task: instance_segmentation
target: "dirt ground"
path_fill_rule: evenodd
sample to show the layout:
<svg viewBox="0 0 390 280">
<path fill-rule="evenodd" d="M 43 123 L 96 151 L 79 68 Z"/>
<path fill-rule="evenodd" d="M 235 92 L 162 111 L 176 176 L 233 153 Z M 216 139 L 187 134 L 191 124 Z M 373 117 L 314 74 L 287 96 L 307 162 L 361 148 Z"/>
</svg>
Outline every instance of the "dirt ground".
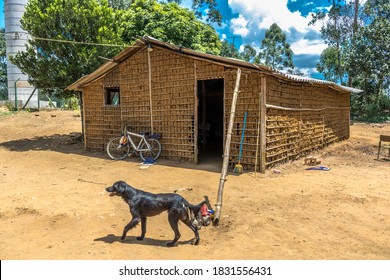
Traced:
<svg viewBox="0 0 390 280">
<path fill-rule="evenodd" d="M 321 156 L 323 166 L 330 167 L 331 171 L 308 171 L 301 160 L 276 167 L 281 173 L 277 174 L 271 169 L 255 178 L 253 173 L 246 173 L 239 176 L 229 175 L 225 187 L 220 225 L 205 227 L 200 230 L 201 241 L 199 246 L 192 246 L 193 234 L 184 224 L 179 227 L 182 235 L 176 247 L 168 248 L 164 245 L 174 237 L 168 224 L 166 213 L 148 219 L 148 230 L 145 240 L 141 242 L 134 238 L 140 234 L 140 227 L 131 230 L 124 242 L 120 241 L 121 231 L 130 218 L 128 206 L 118 197 L 109 197 L 103 188 L 118 180 L 124 180 L 135 187 L 152 192 L 172 192 L 178 189 L 192 188 L 178 192 L 194 204 L 203 200 L 203 195 L 208 195 L 213 205 L 216 201 L 220 172 L 220 164 L 205 164 L 197 165 L 159 159 L 158 164 L 145 170 L 139 170 L 139 160 L 112 161 L 103 153 L 93 153 L 85 151 L 82 144 L 74 141 L 72 136 L 82 130 L 78 112 L 64 111 L 41 111 L 0 117 L 0 183 L 1 193 L 0 216 L 0 259 L 73 259 L 77 260 L 92 259 L 201 259 L 371 259 L 390 259 L 390 161 L 376 159 L 379 134 L 390 134 L 390 124 L 352 124 L 350 139 L 330 146 L 314 155 Z"/>
</svg>

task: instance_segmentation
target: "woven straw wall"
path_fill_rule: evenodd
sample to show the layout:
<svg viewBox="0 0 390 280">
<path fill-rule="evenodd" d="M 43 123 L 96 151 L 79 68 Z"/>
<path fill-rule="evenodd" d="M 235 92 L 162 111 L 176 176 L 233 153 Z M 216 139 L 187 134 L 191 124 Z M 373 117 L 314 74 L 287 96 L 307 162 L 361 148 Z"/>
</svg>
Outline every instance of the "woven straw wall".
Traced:
<svg viewBox="0 0 390 280">
<path fill-rule="evenodd" d="M 103 106 L 102 107 L 103 101 L 101 97 L 103 87 L 103 83 L 100 79 L 100 81 L 94 83 L 83 89 L 83 106 L 84 114 L 85 130 L 86 148 L 90 150 L 100 150 L 105 147 L 102 146 L 103 142 L 103 135 L 102 124 L 104 123 Z"/>
<path fill-rule="evenodd" d="M 194 69 L 192 60 L 182 57 L 178 55 L 156 48 L 150 53 L 152 80 L 152 104 L 154 132 L 161 134 L 162 152 L 162 157 L 180 160 L 188 160 L 190 161 L 194 159 L 194 114 L 195 110 L 194 81 Z M 149 98 L 147 58 L 147 51 L 137 53 L 143 61 L 128 60 L 128 63 L 144 65 L 144 80 L 140 83 L 145 84 L 144 91 L 144 96 L 145 114 L 139 114 L 135 107 L 132 112 L 128 111 L 126 115 L 139 122 L 144 122 L 149 132 L 150 131 Z M 128 92 L 129 98 L 129 103 L 124 104 L 124 110 L 127 110 L 134 97 L 131 91 Z M 137 83 L 133 86 L 137 87 Z"/>
<path fill-rule="evenodd" d="M 261 84 L 260 73 L 247 72 L 243 71 L 241 78 L 234 123 L 233 127 L 231 144 L 230 157 L 232 164 L 229 168 L 234 168 L 234 163 L 238 163 L 240 144 L 244 123 L 244 116 L 247 111 L 247 117 L 244 135 L 242 158 L 240 163 L 243 165 L 244 170 L 254 170 L 256 151 L 256 146 L 259 134 L 258 125 L 260 118 L 259 111 Z M 230 112 L 236 76 L 236 69 L 229 74 L 226 83 L 231 86 L 225 93 L 225 124 L 226 122 L 225 133 L 226 136 Z"/>
<path fill-rule="evenodd" d="M 243 144 L 243 150 L 241 162 L 245 170 L 250 170 L 254 169 L 256 152 L 256 146 L 258 134 L 259 108 L 261 84 L 260 74 L 247 71 L 243 71 L 241 77 L 237 103 L 235 112 L 235 116 L 233 128 L 229 159 L 231 164 L 229 165 L 230 171 L 238 161 L 240 144 L 244 122 L 244 116 L 246 111 L 248 113 L 247 118 Z M 226 137 L 230 116 L 231 106 L 236 79 L 237 69 L 223 66 L 216 65 L 206 62 L 196 61 L 196 76 L 198 80 L 224 78 L 224 126 L 225 130 L 224 134 Z"/>
<path fill-rule="evenodd" d="M 324 85 L 308 85 L 300 83 L 280 81 L 273 77 L 267 77 L 267 104 L 279 106 L 286 108 L 300 108 L 300 110 L 267 109 L 267 133 L 266 166 L 268 167 L 291 160 L 295 160 L 334 142 L 343 140 L 349 137 L 349 97 L 349 93 L 339 92 Z"/>
<path fill-rule="evenodd" d="M 85 127 L 86 149 L 94 151 L 100 151 L 105 148 L 105 145 L 109 139 L 108 135 L 118 134 L 120 130 L 120 107 L 116 106 L 109 106 L 105 105 L 104 94 L 105 87 L 119 87 L 120 76 L 118 67 L 100 79 L 90 84 L 83 89 L 84 112 L 85 122 Z"/>
<path fill-rule="evenodd" d="M 148 54 L 146 48 L 136 53 L 116 68 L 83 89 L 86 145 L 89 150 L 103 150 L 109 139 L 120 134 L 121 129 L 126 123 L 134 132 L 151 132 L 151 112 L 152 112 L 154 132 L 162 135 L 162 157 L 178 160 L 195 161 L 196 131 L 196 105 L 198 80 L 217 79 L 224 79 L 224 124 L 226 137 L 237 72 L 236 68 L 211 63 L 207 61 L 197 60 L 156 47 L 149 53 L 151 64 L 152 108 L 150 104 Z M 291 160 L 295 160 L 329 144 L 349 137 L 349 94 L 338 92 L 324 85 L 309 85 L 305 83 L 291 82 L 268 76 L 266 80 L 267 104 L 288 108 L 297 108 L 302 110 L 284 110 L 273 108 L 267 108 L 266 125 L 266 168 Z M 261 73 L 243 70 L 242 72 L 233 128 L 230 155 L 231 169 L 238 160 L 245 111 L 248 112 L 241 163 L 245 170 L 253 170 L 258 155 L 258 170 L 260 170 L 260 152 L 258 144 L 260 112 Z M 120 106 L 106 106 L 104 99 L 104 92 L 106 87 L 120 87 Z"/>
<path fill-rule="evenodd" d="M 236 69 L 210 63 L 205 61 L 195 60 L 157 48 L 150 53 L 152 80 L 152 108 L 154 132 L 162 135 L 161 142 L 163 147 L 162 157 L 180 160 L 195 161 L 195 128 L 197 88 L 197 80 L 224 79 L 224 93 L 225 112 L 224 125 L 226 134 L 237 71 Z M 137 53 L 100 79 L 86 86 L 83 91 L 85 105 L 86 137 L 86 147 L 91 150 L 103 150 L 106 144 L 110 138 L 119 134 L 124 124 L 129 125 L 134 132 L 145 132 L 151 130 L 151 125 L 148 65 L 148 54 L 146 49 Z M 243 72 L 241 79 L 239 97 L 236 110 L 236 115 L 232 137 L 231 162 L 237 162 L 243 124 L 244 112 L 248 113 L 243 150 L 242 163 L 245 169 L 252 169 L 255 161 L 255 154 L 259 108 L 260 79 L 258 73 Z M 108 87 L 119 87 L 121 96 L 120 106 L 108 106 L 104 104 L 104 89 Z"/>
</svg>

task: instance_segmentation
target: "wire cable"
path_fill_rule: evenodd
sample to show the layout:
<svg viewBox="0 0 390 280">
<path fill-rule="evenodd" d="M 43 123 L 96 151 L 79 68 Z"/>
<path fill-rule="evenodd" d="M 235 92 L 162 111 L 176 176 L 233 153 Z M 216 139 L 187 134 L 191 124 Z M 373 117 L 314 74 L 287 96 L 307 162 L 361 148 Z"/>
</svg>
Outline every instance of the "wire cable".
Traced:
<svg viewBox="0 0 390 280">
<path fill-rule="evenodd" d="M 33 40 L 46 41 L 54 42 L 71 44 L 90 45 L 96 46 L 115 47 L 123 47 L 121 48 L 128 47 L 128 46 L 124 44 L 123 45 L 111 44 L 98 43 L 86 42 L 72 41 L 60 39 L 45 38 L 32 36 L 33 35 L 27 35 L 30 36 Z M 4 34 L 9 37 L 11 36 L 16 38 L 15 39 L 21 35 L 16 32 L 8 32 Z"/>
</svg>

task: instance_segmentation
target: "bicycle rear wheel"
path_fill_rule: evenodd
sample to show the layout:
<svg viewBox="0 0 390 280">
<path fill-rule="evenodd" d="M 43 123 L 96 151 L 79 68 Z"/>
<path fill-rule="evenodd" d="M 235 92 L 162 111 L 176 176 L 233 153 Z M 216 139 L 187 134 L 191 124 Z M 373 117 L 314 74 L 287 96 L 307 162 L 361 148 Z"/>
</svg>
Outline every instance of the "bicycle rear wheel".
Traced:
<svg viewBox="0 0 390 280">
<path fill-rule="evenodd" d="M 151 148 L 150 151 L 140 151 L 140 156 L 143 161 L 146 161 L 146 159 L 151 157 L 152 158 L 155 160 L 160 156 L 161 152 L 161 146 L 160 142 L 156 139 L 152 138 L 153 139 L 147 139 L 148 142 Z M 143 143 L 141 147 L 141 149 L 147 149 L 147 147 L 146 143 Z"/>
<path fill-rule="evenodd" d="M 120 144 L 121 137 L 120 136 L 110 139 L 109 141 L 106 148 L 107 153 L 110 158 L 114 160 L 121 160 L 127 157 L 130 153 L 130 145 L 128 142 L 125 144 Z"/>
</svg>

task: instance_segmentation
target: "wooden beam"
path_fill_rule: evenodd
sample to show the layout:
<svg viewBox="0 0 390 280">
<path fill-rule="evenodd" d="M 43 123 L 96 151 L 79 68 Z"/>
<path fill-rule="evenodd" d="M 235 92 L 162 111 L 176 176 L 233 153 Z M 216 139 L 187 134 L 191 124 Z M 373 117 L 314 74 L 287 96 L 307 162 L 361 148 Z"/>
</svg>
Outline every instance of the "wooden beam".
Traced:
<svg viewBox="0 0 390 280">
<path fill-rule="evenodd" d="M 261 173 L 265 173 L 266 165 L 266 87 L 266 76 L 262 76 L 261 78 L 261 82 L 260 103 L 260 171 Z"/>
<path fill-rule="evenodd" d="M 206 89 L 205 80 L 202 80 L 201 85 L 202 83 L 202 134 L 203 144 L 202 146 L 204 150 L 206 148 L 207 136 L 206 128 L 207 122 L 206 117 L 207 113 L 206 108 Z"/>
<path fill-rule="evenodd" d="M 256 144 L 255 161 L 254 173 L 255 179 L 257 176 L 257 172 L 258 156 L 259 148 L 260 134 L 261 116 L 261 106 L 262 102 L 261 95 L 261 91 L 259 94 L 258 114 L 257 121 L 257 129 Z M 261 79 L 261 86 L 263 81 Z"/>
<path fill-rule="evenodd" d="M 199 106 L 198 91 L 198 87 L 197 82 L 198 84 L 197 75 L 197 65 L 195 59 L 194 61 L 194 108 L 194 137 L 194 162 L 197 163 L 198 163 L 198 137 L 199 130 L 198 125 L 198 110 Z"/>
<path fill-rule="evenodd" d="M 151 131 L 152 135 L 154 133 L 153 120 L 153 114 L 152 97 L 152 79 L 151 66 L 151 62 L 150 53 L 149 49 L 147 49 L 148 63 L 148 80 L 149 90 L 150 108 L 150 119 Z"/>
<path fill-rule="evenodd" d="M 85 109 L 84 93 L 80 92 L 79 94 L 80 102 L 80 110 L 82 126 L 82 135 L 84 143 L 84 149 L 87 149 L 87 143 L 86 128 L 86 124 L 85 117 L 86 119 L 85 113 Z"/>
<path fill-rule="evenodd" d="M 332 107 L 314 108 L 292 108 L 279 106 L 268 104 L 266 104 L 266 108 L 271 109 L 289 111 L 324 111 L 329 109 L 346 110 L 350 109 L 350 107 Z"/>
<path fill-rule="evenodd" d="M 230 153 L 230 146 L 233 128 L 236 107 L 238 96 L 240 85 L 241 73 L 241 69 L 238 67 L 237 72 L 236 79 L 232 102 L 231 106 L 230 115 L 228 126 L 228 130 L 225 143 L 223 159 L 223 164 L 221 174 L 218 191 L 218 195 L 217 200 L 215 213 L 213 223 L 213 225 L 218 225 L 220 218 L 220 214 L 222 206 L 222 202 L 224 186 L 226 179 Z"/>
</svg>

